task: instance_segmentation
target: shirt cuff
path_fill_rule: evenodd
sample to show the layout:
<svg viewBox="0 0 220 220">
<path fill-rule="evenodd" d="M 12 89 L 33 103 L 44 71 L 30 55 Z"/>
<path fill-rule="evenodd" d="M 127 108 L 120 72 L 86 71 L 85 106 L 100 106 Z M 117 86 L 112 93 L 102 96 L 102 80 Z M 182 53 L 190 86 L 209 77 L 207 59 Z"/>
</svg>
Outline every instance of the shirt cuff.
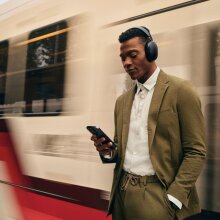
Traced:
<svg viewBox="0 0 220 220">
<path fill-rule="evenodd" d="M 169 200 L 173 203 L 180 209 L 182 208 L 182 203 L 177 199 L 173 196 L 169 194 L 167 194 Z"/>
<path fill-rule="evenodd" d="M 111 159 L 112 155 L 111 154 L 108 154 L 103 156 L 105 159 Z"/>
<path fill-rule="evenodd" d="M 111 151 L 107 154 L 102 156 L 106 159 L 111 159 L 113 155 L 113 151 Z"/>
</svg>

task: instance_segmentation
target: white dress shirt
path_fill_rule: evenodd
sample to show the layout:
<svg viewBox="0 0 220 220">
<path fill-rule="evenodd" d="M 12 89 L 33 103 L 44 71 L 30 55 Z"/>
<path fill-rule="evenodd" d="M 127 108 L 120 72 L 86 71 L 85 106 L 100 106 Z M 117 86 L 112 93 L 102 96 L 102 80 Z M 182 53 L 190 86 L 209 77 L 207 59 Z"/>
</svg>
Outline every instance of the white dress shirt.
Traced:
<svg viewBox="0 0 220 220">
<path fill-rule="evenodd" d="M 131 111 L 128 139 L 126 150 L 125 159 L 124 163 L 123 168 L 127 172 L 143 176 L 146 175 L 154 175 L 155 173 L 150 158 L 149 154 L 148 141 L 148 134 L 147 125 L 149 109 L 154 89 L 160 70 L 158 66 L 155 71 L 147 81 L 143 85 L 136 80 L 137 86 L 137 91 L 135 95 Z"/>
<path fill-rule="evenodd" d="M 128 136 L 128 140 L 126 148 L 125 159 L 123 166 L 123 169 L 129 173 L 143 176 L 146 175 L 153 175 L 155 174 L 150 157 L 149 153 L 148 140 L 148 131 L 147 127 L 148 117 L 150 105 L 152 98 L 156 82 L 160 71 L 160 67 L 157 67 L 153 74 L 150 77 L 143 85 L 136 80 L 137 86 L 137 91 L 135 95 L 131 111 L 129 130 Z M 173 196 L 168 194 L 168 199 L 174 203 L 177 207 L 181 209 L 182 203 Z"/>
</svg>

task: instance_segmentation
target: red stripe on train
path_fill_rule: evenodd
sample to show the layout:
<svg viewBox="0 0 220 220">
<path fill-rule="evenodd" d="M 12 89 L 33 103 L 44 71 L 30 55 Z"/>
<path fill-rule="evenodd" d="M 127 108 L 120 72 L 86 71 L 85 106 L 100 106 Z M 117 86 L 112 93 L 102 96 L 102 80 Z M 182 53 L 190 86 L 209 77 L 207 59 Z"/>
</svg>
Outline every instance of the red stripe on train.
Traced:
<svg viewBox="0 0 220 220">
<path fill-rule="evenodd" d="M 22 220 L 102 220 L 106 219 L 110 220 L 111 217 L 106 218 L 106 213 L 103 211 L 60 200 L 58 199 L 52 198 L 34 193 L 27 190 L 12 186 L 9 186 L 22 216 Z M 22 175 L 22 171 L 17 157 L 13 149 L 13 144 L 11 140 L 10 134 L 6 131 L 0 130 L 0 160 L 5 162 L 6 166 L 7 174 L 9 179 L 2 181 L 7 181 L 13 183 L 23 186 L 31 186 L 26 177 Z M 5 121 L 0 119 L 0 124 L 5 126 Z"/>
</svg>

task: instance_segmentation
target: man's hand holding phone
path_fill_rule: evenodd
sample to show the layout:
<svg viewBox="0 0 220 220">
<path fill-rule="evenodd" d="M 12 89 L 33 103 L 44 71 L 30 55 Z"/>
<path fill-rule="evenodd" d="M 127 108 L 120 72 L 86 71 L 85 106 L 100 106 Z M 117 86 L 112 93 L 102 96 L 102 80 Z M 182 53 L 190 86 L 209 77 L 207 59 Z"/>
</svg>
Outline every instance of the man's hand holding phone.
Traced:
<svg viewBox="0 0 220 220">
<path fill-rule="evenodd" d="M 104 143 L 102 142 L 105 142 L 105 138 L 104 137 L 98 138 L 97 139 L 96 135 L 92 135 L 91 140 L 94 141 L 94 145 L 95 145 L 97 151 L 103 156 L 107 155 L 111 155 L 111 151 L 112 152 L 114 148 L 113 149 L 113 144 L 112 142 Z"/>
<path fill-rule="evenodd" d="M 94 146 L 95 144 L 96 149 L 100 154 L 100 155 L 104 156 L 108 155 L 111 156 L 111 153 L 116 147 L 114 143 L 101 129 L 94 126 L 87 126 L 87 128 L 92 134 L 91 140 L 94 141 Z"/>
</svg>

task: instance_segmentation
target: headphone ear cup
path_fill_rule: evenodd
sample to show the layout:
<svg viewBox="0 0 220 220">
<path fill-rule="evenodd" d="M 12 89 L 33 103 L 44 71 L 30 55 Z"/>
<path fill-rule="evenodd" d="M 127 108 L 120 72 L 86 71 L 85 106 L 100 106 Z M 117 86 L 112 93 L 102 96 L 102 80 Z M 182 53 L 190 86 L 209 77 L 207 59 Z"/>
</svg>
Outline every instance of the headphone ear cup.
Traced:
<svg viewBox="0 0 220 220">
<path fill-rule="evenodd" d="M 148 61 L 151 62 L 157 59 L 158 55 L 158 48 L 155 42 L 151 41 L 145 44 L 145 54 Z"/>
</svg>

